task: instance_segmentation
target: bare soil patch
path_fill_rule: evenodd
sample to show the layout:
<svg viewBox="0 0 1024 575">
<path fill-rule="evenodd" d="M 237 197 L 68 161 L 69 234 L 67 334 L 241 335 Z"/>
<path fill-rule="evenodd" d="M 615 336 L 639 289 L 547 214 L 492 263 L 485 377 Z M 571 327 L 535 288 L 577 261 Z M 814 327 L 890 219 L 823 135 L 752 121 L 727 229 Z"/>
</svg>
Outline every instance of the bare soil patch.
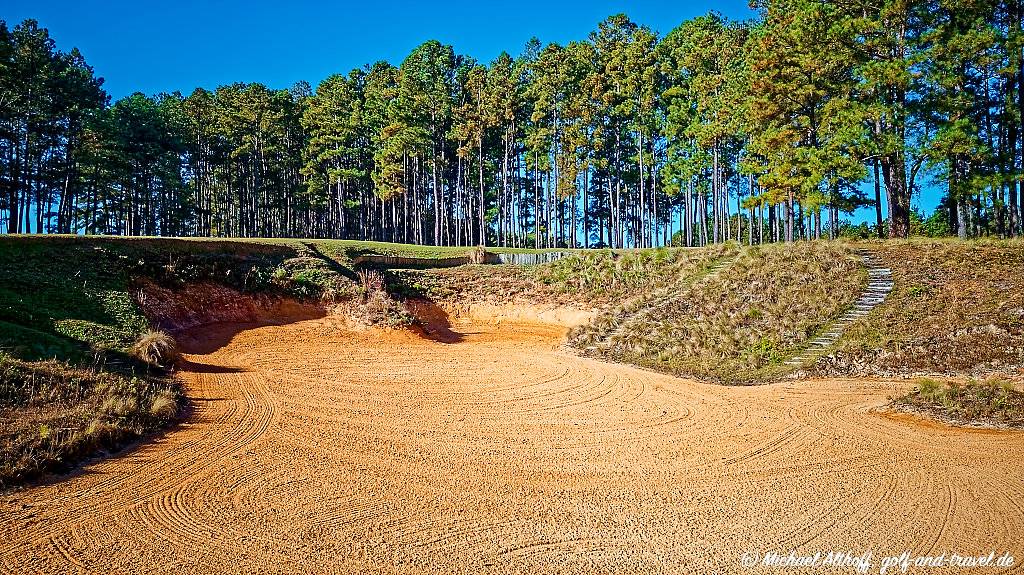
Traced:
<svg viewBox="0 0 1024 575">
<path fill-rule="evenodd" d="M 886 416 L 875 412 L 907 384 L 859 380 L 799 381 L 748 388 L 707 385 L 573 355 L 561 349 L 566 327 L 542 323 L 461 321 L 434 310 L 450 338 L 430 338 L 405 330 L 351 330 L 335 315 L 279 325 L 225 324 L 195 329 L 179 339 L 189 366 L 184 376 L 195 410 L 185 423 L 123 457 L 98 462 L 59 482 L 5 495 L 0 501 L 0 573 L 739 573 L 744 551 L 874 550 L 876 554 L 1009 551 L 1024 559 L 1024 433 L 975 433 Z"/>
</svg>

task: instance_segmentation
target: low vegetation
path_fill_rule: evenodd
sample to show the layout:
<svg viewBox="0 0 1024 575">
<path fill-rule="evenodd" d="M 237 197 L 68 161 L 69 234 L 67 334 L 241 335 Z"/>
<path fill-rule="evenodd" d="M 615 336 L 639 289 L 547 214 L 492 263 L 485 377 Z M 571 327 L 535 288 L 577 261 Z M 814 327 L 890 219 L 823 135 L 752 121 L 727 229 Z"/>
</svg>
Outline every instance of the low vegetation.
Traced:
<svg viewBox="0 0 1024 575">
<path fill-rule="evenodd" d="M 687 270 L 695 263 L 736 248 L 727 245 L 717 245 L 699 249 L 606 250 L 578 251 L 549 263 L 533 266 L 495 265 L 426 270 L 408 270 L 389 273 L 393 290 L 407 297 L 423 297 L 447 303 L 478 302 L 517 302 L 571 304 L 587 307 L 603 306 L 639 295 L 649 289 L 652 284 L 658 284 Z"/>
<path fill-rule="evenodd" d="M 620 283 L 622 287 L 610 303 L 592 323 L 575 330 L 570 335 L 570 343 L 585 349 L 612 336 L 615 332 L 625 329 L 625 324 L 634 317 L 647 311 L 712 272 L 714 267 L 726 265 L 738 256 L 740 248 L 734 244 L 718 244 L 700 249 L 676 251 L 671 261 L 664 261 L 665 265 L 659 268 L 648 268 L 645 273 L 627 274 Z M 594 273 L 574 269 L 584 280 L 581 285 L 573 286 L 575 282 L 563 281 L 561 285 L 571 288 L 585 289 L 587 283 L 593 282 Z M 596 277 L 599 285 L 604 280 L 599 272 Z M 575 268 L 580 266 L 563 266 Z"/>
<path fill-rule="evenodd" d="M 569 342 L 591 355 L 621 361 L 672 373 L 732 383 L 754 381 L 777 376 L 783 371 L 782 362 L 845 310 L 859 294 L 867 280 L 865 270 L 849 248 L 835 243 L 802 243 L 785 246 L 776 245 L 718 252 L 718 259 L 697 260 L 688 273 L 669 278 L 664 286 L 647 291 L 644 296 L 603 313 L 593 324 L 572 332 Z M 709 274 L 709 265 L 715 261 L 721 264 Z"/>
<path fill-rule="evenodd" d="M 893 272 L 894 288 L 885 303 L 851 325 L 833 353 L 820 357 L 815 367 L 818 375 L 858 375 L 907 376 L 927 374 L 957 374 L 981 376 L 991 373 L 1011 374 L 1020 371 L 1024 362 L 1024 244 L 1019 240 L 962 241 L 950 240 L 941 241 L 920 239 L 900 242 L 879 242 L 867 245 Z"/>
<path fill-rule="evenodd" d="M 182 394 L 169 374 L 179 353 L 172 336 L 151 326 L 150 308 L 160 302 L 144 302 L 145 286 L 157 285 L 164 295 L 188 286 L 212 285 L 229 294 L 257 294 L 266 299 L 285 297 L 350 306 L 357 318 L 368 323 L 394 325 L 412 322 L 411 316 L 385 292 L 382 280 L 361 281 L 351 263 L 351 249 L 364 253 L 372 246 L 347 242 L 253 241 L 136 239 L 59 236 L 29 237 L 0 236 L 0 444 L 0 487 L 18 484 L 49 470 L 64 470 L 75 462 L 154 431 L 173 420 L 182 402 Z"/>
<path fill-rule="evenodd" d="M 357 320 L 364 324 L 391 327 L 399 327 L 413 324 L 415 319 L 402 304 L 391 297 L 386 290 L 384 274 L 381 270 L 366 269 L 357 271 L 357 276 L 359 280 L 360 292 L 359 297 L 352 301 L 350 307 L 350 314 Z"/>
<path fill-rule="evenodd" d="M 921 413 L 957 425 L 1024 428 L 1024 394 L 1008 380 L 1001 377 L 991 377 L 980 381 L 972 379 L 965 382 L 954 381 L 940 382 L 934 379 L 923 378 L 918 381 L 914 391 L 893 401 L 892 406 L 899 410 Z"/>
<path fill-rule="evenodd" d="M 104 450 L 113 449 L 161 427 L 173 419 L 181 402 L 180 390 L 173 380 L 155 376 L 126 376 L 121 370 L 109 371 L 103 366 L 75 367 L 58 360 L 25 362 L 0 352 L 0 489 L 23 483 L 47 471 L 62 471 L 79 461 Z"/>
</svg>

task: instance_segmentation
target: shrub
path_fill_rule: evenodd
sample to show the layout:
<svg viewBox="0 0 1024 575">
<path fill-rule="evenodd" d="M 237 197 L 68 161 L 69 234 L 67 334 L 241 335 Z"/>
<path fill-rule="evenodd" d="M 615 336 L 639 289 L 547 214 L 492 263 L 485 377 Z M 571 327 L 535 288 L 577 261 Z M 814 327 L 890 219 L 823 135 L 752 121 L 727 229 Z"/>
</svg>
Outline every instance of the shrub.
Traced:
<svg viewBox="0 0 1024 575">
<path fill-rule="evenodd" d="M 175 415 L 177 411 L 177 399 L 174 393 L 169 390 L 164 390 L 156 394 L 149 409 L 150 415 L 159 419 L 165 420 L 169 419 Z"/>
<path fill-rule="evenodd" d="M 152 366 L 159 367 L 169 367 L 179 359 L 176 342 L 169 334 L 160 330 L 150 330 L 140 336 L 132 348 L 134 356 Z"/>
<path fill-rule="evenodd" d="M 477 246 L 468 252 L 467 255 L 469 263 L 476 264 L 482 264 L 486 263 L 487 257 L 487 253 L 486 249 L 482 246 Z"/>
<path fill-rule="evenodd" d="M 928 401 L 935 402 L 941 396 L 941 384 L 933 379 L 923 378 L 918 382 L 918 391 L 922 397 Z"/>
</svg>

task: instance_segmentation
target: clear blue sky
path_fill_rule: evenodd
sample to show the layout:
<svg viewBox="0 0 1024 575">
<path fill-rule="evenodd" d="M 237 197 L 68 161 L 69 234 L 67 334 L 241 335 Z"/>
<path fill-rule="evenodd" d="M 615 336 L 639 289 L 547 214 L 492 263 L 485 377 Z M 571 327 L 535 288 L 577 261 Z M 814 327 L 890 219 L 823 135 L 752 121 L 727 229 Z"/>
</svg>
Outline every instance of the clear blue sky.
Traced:
<svg viewBox="0 0 1024 575">
<path fill-rule="evenodd" d="M 585 1 L 572 2 L 523 0 L 511 3 L 453 0 L 426 2 L 368 0 L 352 3 L 324 3 L 303 1 L 184 1 L 170 2 L 5 0 L 0 15 L 10 25 L 32 17 L 49 30 L 61 49 L 79 48 L 99 75 L 106 79 L 105 87 L 114 99 L 139 91 L 151 94 L 178 90 L 186 94 L 198 86 L 209 88 L 237 81 L 260 82 L 279 89 L 304 79 L 314 86 L 327 76 L 382 59 L 398 64 L 417 45 L 432 38 L 453 45 L 457 52 L 489 62 L 503 50 L 516 55 L 532 35 L 546 43 L 583 39 L 606 17 L 620 12 L 664 34 L 684 20 L 714 9 L 731 18 L 742 19 L 752 15 L 745 0 L 717 2 Z"/>
<path fill-rule="evenodd" d="M 427 2 L 368 0 L 352 3 L 322 3 L 300 0 L 270 2 L 263 0 L 153 3 L 121 0 L 105 1 L 5 0 L 0 15 L 10 26 L 31 17 L 48 29 L 62 51 L 77 46 L 104 81 L 105 90 L 115 99 L 140 91 L 149 94 L 177 91 L 187 94 L 197 87 L 211 88 L 233 82 L 261 82 L 273 88 L 284 88 L 304 79 L 314 86 L 327 76 L 382 59 L 398 64 L 418 44 L 433 38 L 453 46 L 457 52 L 487 62 L 504 50 L 517 55 L 528 39 L 535 36 L 545 43 L 583 39 L 607 16 L 621 12 L 663 34 L 686 19 L 714 10 L 736 20 L 753 16 L 746 0 L 726 0 L 699 2 L 521 0 L 513 3 L 454 0 Z M 914 201 L 930 212 L 938 202 L 938 194 L 927 190 L 922 200 Z M 871 211 L 862 211 L 855 220 L 872 219 Z"/>
</svg>

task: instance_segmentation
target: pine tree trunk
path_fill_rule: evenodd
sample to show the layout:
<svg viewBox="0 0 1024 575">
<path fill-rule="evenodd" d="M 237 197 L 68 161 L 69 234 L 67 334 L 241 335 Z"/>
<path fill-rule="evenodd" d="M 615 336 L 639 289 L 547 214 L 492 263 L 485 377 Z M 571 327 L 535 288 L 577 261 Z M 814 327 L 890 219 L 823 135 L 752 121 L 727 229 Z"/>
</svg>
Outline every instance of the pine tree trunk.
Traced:
<svg viewBox="0 0 1024 575">
<path fill-rule="evenodd" d="M 794 238 L 794 219 L 795 215 L 794 210 L 794 199 L 793 190 L 789 188 L 786 206 L 786 242 L 792 242 Z"/>
<path fill-rule="evenodd" d="M 687 247 L 693 247 L 692 224 L 692 218 L 693 214 L 692 205 L 693 186 L 692 177 L 688 178 L 686 195 L 685 200 L 685 238 Z"/>
</svg>

